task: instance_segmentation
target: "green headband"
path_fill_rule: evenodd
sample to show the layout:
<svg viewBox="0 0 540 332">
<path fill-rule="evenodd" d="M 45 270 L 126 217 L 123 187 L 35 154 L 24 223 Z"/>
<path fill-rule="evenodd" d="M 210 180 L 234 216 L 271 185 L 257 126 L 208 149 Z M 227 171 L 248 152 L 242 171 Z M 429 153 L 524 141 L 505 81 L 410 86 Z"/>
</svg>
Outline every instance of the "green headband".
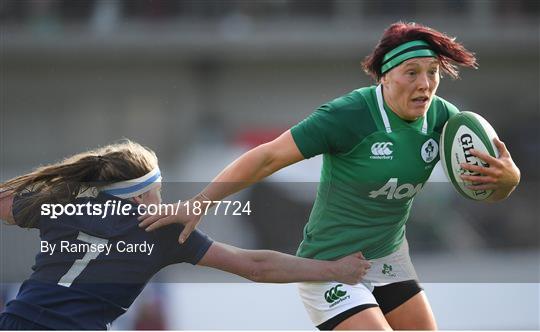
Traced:
<svg viewBox="0 0 540 332">
<path fill-rule="evenodd" d="M 384 56 L 382 64 L 381 72 L 383 74 L 407 60 L 412 58 L 421 57 L 437 57 L 437 55 L 434 51 L 430 49 L 430 45 L 426 42 L 421 40 L 415 40 L 400 45 L 389 52 Z"/>
</svg>

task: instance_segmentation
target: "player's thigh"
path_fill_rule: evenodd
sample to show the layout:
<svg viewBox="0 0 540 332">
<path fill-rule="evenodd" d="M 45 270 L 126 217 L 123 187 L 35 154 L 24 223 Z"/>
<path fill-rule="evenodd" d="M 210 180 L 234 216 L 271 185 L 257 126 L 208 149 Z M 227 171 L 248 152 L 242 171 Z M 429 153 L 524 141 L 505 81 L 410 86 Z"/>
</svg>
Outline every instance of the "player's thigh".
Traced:
<svg viewBox="0 0 540 332">
<path fill-rule="evenodd" d="M 382 312 L 379 307 L 372 307 L 361 311 L 343 321 L 336 326 L 333 330 L 378 330 L 391 331 L 392 329 L 386 320 Z"/>
<path fill-rule="evenodd" d="M 371 291 L 372 286 L 362 283 L 354 285 L 349 285 L 333 282 L 325 282 L 321 283 L 301 283 L 298 285 L 299 289 L 299 293 L 309 316 L 316 327 L 320 330 L 379 330 L 390 329 Z"/>
<path fill-rule="evenodd" d="M 424 291 L 421 291 L 394 309 L 385 314 L 385 318 L 393 329 L 398 330 L 436 330 L 437 328 L 436 322 L 430 305 Z"/>
</svg>

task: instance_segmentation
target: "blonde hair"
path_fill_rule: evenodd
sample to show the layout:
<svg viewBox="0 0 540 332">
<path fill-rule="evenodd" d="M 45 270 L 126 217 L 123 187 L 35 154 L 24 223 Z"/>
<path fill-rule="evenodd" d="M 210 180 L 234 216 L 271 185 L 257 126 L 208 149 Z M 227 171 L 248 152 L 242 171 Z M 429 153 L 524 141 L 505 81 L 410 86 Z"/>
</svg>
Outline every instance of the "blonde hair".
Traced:
<svg viewBox="0 0 540 332">
<path fill-rule="evenodd" d="M 20 196 L 21 204 L 24 208 L 17 214 L 18 225 L 22 227 L 36 227 L 39 216 L 37 207 L 44 203 L 68 203 L 87 188 L 92 187 L 101 187 L 116 182 L 138 178 L 146 174 L 158 166 L 158 160 L 156 154 L 150 149 L 128 139 L 124 139 L 120 142 L 77 154 L 67 158 L 57 163 L 39 167 L 30 173 L 13 178 L 0 185 L 0 192 L 12 191 L 14 195 Z"/>
</svg>

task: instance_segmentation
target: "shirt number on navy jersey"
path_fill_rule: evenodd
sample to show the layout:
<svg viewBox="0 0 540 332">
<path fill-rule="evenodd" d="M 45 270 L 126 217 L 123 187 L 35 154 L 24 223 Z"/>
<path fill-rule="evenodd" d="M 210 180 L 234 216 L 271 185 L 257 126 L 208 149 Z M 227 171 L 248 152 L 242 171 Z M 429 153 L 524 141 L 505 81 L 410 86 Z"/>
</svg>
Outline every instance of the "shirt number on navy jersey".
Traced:
<svg viewBox="0 0 540 332">
<path fill-rule="evenodd" d="M 84 256 L 80 259 L 75 260 L 73 264 L 70 268 L 60 279 L 58 283 L 60 286 L 70 287 L 73 282 L 84 270 L 90 262 L 98 257 L 101 252 L 99 251 L 87 251 Z M 77 239 L 83 242 L 91 244 L 104 246 L 108 243 L 108 239 L 104 239 L 87 234 L 83 232 L 79 232 Z"/>
</svg>

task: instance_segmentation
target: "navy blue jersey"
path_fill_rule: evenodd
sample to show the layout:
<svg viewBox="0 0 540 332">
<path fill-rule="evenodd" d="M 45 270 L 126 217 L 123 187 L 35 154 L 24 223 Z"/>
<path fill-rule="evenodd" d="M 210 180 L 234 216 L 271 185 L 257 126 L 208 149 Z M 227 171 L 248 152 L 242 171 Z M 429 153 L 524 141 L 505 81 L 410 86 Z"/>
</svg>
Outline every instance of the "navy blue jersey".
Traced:
<svg viewBox="0 0 540 332">
<path fill-rule="evenodd" d="M 204 255 L 212 243 L 211 239 L 199 231 L 194 231 L 185 243 L 181 245 L 177 241 L 183 226 L 176 224 L 161 228 L 150 233 L 138 227 L 137 207 L 134 203 L 106 194 L 101 194 L 95 198 L 78 198 L 73 203 L 80 206 L 87 205 L 104 207 L 107 201 L 111 202 L 115 201 L 116 206 L 127 206 L 123 214 L 108 215 L 105 219 L 100 215 L 63 215 L 53 219 L 47 216 L 41 216 L 39 222 L 41 248 L 36 257 L 32 275 L 22 285 L 16 298 L 7 304 L 5 312 L 22 317 L 49 328 L 72 330 L 90 329 L 95 330 L 108 328 L 111 322 L 127 310 L 152 276 L 162 268 L 170 264 L 186 262 L 196 264 Z M 24 199 L 15 198 L 13 205 L 13 213 L 16 220 Z"/>
</svg>

